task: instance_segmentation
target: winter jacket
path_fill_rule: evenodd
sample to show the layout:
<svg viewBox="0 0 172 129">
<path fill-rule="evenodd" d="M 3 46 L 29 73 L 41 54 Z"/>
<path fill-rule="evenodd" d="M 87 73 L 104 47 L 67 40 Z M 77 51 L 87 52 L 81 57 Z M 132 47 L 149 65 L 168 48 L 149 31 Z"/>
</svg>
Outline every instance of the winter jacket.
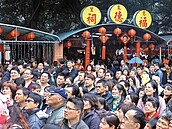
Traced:
<svg viewBox="0 0 172 129">
<path fill-rule="evenodd" d="M 28 115 L 29 115 L 27 119 L 27 123 L 29 124 L 30 128 L 31 129 L 41 129 L 44 125 L 46 121 L 46 116 L 44 112 L 41 111 L 43 110 L 38 109 L 34 110 L 30 111 L 31 110 L 27 111 Z"/>
<path fill-rule="evenodd" d="M 92 111 L 87 114 L 83 117 L 83 121 L 86 123 L 89 128 L 90 129 L 99 129 L 100 119 L 99 115 L 94 108 Z"/>
</svg>

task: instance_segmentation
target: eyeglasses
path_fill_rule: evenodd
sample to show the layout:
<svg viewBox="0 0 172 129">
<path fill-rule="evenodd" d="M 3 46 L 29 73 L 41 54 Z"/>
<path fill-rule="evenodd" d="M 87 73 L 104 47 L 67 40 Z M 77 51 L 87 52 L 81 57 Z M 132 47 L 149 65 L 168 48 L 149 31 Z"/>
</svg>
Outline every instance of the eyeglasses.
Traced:
<svg viewBox="0 0 172 129">
<path fill-rule="evenodd" d="M 29 99 L 25 100 L 25 102 L 30 103 L 30 102 L 34 102 L 34 100 L 27 100 Z"/>
<path fill-rule="evenodd" d="M 77 109 L 71 108 L 67 106 L 66 105 L 65 109 L 70 110 L 79 110 L 81 109 Z"/>
</svg>

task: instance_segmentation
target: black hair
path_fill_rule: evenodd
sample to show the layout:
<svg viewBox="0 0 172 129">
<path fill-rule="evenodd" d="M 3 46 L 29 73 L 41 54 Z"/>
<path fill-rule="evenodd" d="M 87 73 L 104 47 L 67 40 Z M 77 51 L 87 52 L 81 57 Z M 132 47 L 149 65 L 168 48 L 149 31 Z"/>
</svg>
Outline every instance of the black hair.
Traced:
<svg viewBox="0 0 172 129">
<path fill-rule="evenodd" d="M 35 89 L 33 90 L 37 89 L 41 89 L 41 86 L 38 84 L 37 83 L 33 83 L 32 85 L 32 89 Z"/>
<path fill-rule="evenodd" d="M 10 74 L 12 70 L 14 70 L 18 72 L 20 75 L 20 71 L 17 66 L 15 66 L 10 70 Z"/>
<path fill-rule="evenodd" d="M 146 102 L 151 102 L 154 108 L 156 108 L 156 111 L 159 107 L 159 102 L 157 98 L 153 97 L 149 98 L 147 98 Z"/>
<path fill-rule="evenodd" d="M 172 120 L 172 112 L 170 111 L 165 111 L 167 112 L 162 112 L 160 116 L 159 115 L 159 120 L 160 118 L 164 119 L 169 122 Z"/>
<path fill-rule="evenodd" d="M 79 88 L 77 85 L 73 84 L 69 84 L 65 86 L 68 88 L 68 87 L 72 87 L 72 95 L 75 95 L 75 97 L 78 97 L 79 93 L 80 93 Z"/>
<path fill-rule="evenodd" d="M 97 95 L 90 93 L 86 93 L 85 95 L 84 93 L 83 100 L 88 101 L 89 101 L 89 102 L 91 105 L 91 109 L 98 109 L 99 105 L 98 107 L 98 100 Z"/>
<path fill-rule="evenodd" d="M 23 87 L 18 89 L 18 90 L 22 90 L 24 96 L 28 96 L 30 93 L 30 92 L 27 88 Z"/>
<path fill-rule="evenodd" d="M 102 79 L 101 79 L 97 81 L 97 83 L 101 83 L 103 87 L 107 86 L 104 84 L 106 84 L 106 80 Z"/>
<path fill-rule="evenodd" d="M 148 122 L 152 129 L 156 129 L 156 124 L 158 120 L 157 118 L 153 118 L 148 121 Z"/>
<path fill-rule="evenodd" d="M 71 81 L 72 84 L 74 81 L 74 79 L 72 77 L 68 76 L 65 78 L 65 80 L 68 79 Z"/>
<path fill-rule="evenodd" d="M 127 111 L 132 109 L 136 108 L 136 105 L 135 105 L 131 103 L 132 104 L 128 104 L 122 103 L 124 104 L 118 105 L 120 106 L 116 109 L 119 110 L 121 109 L 124 115 L 125 115 Z"/>
<path fill-rule="evenodd" d="M 21 86 L 20 85 L 24 86 L 25 85 L 25 81 L 23 77 L 20 77 L 18 78 L 13 82 L 16 83 L 17 86 Z"/>
<path fill-rule="evenodd" d="M 142 110 L 138 108 L 133 108 L 135 109 L 130 109 L 135 111 L 135 115 L 133 117 L 137 122 L 138 123 L 140 124 L 140 129 L 143 129 L 145 127 L 146 123 L 145 115 L 143 111 Z"/>
<path fill-rule="evenodd" d="M 118 127 L 120 123 L 119 119 L 118 118 L 115 114 L 108 112 L 110 113 L 106 113 L 102 115 L 102 119 L 103 117 L 111 128 L 114 124 L 115 128 L 113 129 L 118 129 Z"/>
<path fill-rule="evenodd" d="M 42 102 L 42 98 L 41 95 L 40 95 L 36 93 L 30 92 L 30 95 L 29 93 L 28 98 L 32 98 L 34 101 L 34 103 L 38 103 L 39 104 L 38 107 L 39 108 Z"/>
<path fill-rule="evenodd" d="M 72 102 L 75 106 L 75 108 L 81 110 L 81 113 L 83 111 L 84 107 L 84 103 L 82 99 L 77 97 L 73 98 L 70 98 L 66 101 L 68 102 Z"/>
<path fill-rule="evenodd" d="M 105 72 L 108 73 L 110 73 L 111 77 L 114 77 L 114 73 L 109 69 Z"/>
<path fill-rule="evenodd" d="M 118 87 L 116 88 L 120 91 L 118 92 L 122 92 L 121 97 L 122 100 L 124 100 L 126 96 L 126 92 L 124 88 L 121 84 L 117 84 L 113 86 L 113 88 L 116 87 Z"/>
<path fill-rule="evenodd" d="M 52 78 L 51 77 L 50 73 L 48 71 L 44 71 L 41 75 L 42 77 L 42 74 L 46 73 L 48 75 L 48 79 Z"/>
<path fill-rule="evenodd" d="M 137 94 L 133 93 L 129 93 L 132 103 L 135 103 L 133 104 L 137 105 L 139 98 L 139 96 Z"/>
<path fill-rule="evenodd" d="M 159 102 L 158 89 L 158 85 L 155 80 L 151 80 L 151 81 L 145 84 L 145 86 L 150 83 L 153 89 L 155 89 L 155 92 L 153 93 L 153 97 L 157 98 Z M 145 94 L 142 99 L 143 103 L 145 104 L 146 103 L 147 95 Z"/>
</svg>

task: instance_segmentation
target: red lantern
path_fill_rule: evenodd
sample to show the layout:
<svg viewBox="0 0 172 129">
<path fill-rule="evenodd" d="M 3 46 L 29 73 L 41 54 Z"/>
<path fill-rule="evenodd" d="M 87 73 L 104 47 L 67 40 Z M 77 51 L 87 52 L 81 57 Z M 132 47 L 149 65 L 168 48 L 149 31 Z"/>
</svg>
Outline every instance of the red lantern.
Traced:
<svg viewBox="0 0 172 129">
<path fill-rule="evenodd" d="M 3 29 L 1 27 L 0 30 L 0 36 L 3 32 Z"/>
<path fill-rule="evenodd" d="M 27 40 L 31 40 L 35 39 L 36 36 L 35 35 L 33 32 L 29 33 L 27 36 Z"/>
<path fill-rule="evenodd" d="M 136 35 L 136 31 L 134 29 L 130 29 L 128 32 L 128 35 L 132 37 L 134 37 Z"/>
<path fill-rule="evenodd" d="M 65 46 L 69 49 L 72 45 L 73 44 L 69 41 L 67 41 Z"/>
<path fill-rule="evenodd" d="M 85 37 L 83 38 L 88 39 L 90 36 L 91 35 L 89 31 L 85 31 L 82 33 L 82 37 Z"/>
<path fill-rule="evenodd" d="M 116 28 L 115 30 L 114 28 L 114 34 L 118 36 L 122 33 L 121 29 L 120 28 Z"/>
<path fill-rule="evenodd" d="M 151 39 L 151 35 L 148 33 L 147 33 L 143 35 L 144 40 L 148 41 L 149 40 Z"/>
<path fill-rule="evenodd" d="M 149 47 L 152 51 L 153 49 L 154 51 L 155 45 L 151 43 L 149 46 Z"/>
<path fill-rule="evenodd" d="M 100 28 L 99 28 L 98 32 L 102 34 L 103 35 L 107 34 L 106 33 L 106 28 L 102 27 Z"/>
<path fill-rule="evenodd" d="M 18 30 L 14 29 L 14 30 L 10 32 L 11 37 L 14 38 L 17 36 L 17 37 L 20 36 L 20 32 Z"/>
</svg>

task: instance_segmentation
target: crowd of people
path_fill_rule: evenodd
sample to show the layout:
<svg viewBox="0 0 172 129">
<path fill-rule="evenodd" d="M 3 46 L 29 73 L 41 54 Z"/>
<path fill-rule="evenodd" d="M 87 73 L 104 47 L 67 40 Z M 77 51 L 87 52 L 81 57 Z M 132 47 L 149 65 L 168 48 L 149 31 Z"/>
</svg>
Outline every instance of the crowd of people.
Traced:
<svg viewBox="0 0 172 129">
<path fill-rule="evenodd" d="M 95 64 L 92 61 L 85 69 L 83 66 L 79 58 L 77 61 L 61 59 L 59 62 L 54 62 L 51 66 L 46 62 L 37 64 L 35 61 L 31 63 L 25 63 L 23 59 L 0 67 L 0 129 L 172 129 L 172 70 L 170 64 L 164 64 L 157 60 L 153 60 L 142 65 L 133 66 L 126 64 L 124 60 L 117 61 L 113 61 L 111 67 L 107 69 L 106 65 Z M 167 70 L 171 69 L 169 72 Z"/>
</svg>

